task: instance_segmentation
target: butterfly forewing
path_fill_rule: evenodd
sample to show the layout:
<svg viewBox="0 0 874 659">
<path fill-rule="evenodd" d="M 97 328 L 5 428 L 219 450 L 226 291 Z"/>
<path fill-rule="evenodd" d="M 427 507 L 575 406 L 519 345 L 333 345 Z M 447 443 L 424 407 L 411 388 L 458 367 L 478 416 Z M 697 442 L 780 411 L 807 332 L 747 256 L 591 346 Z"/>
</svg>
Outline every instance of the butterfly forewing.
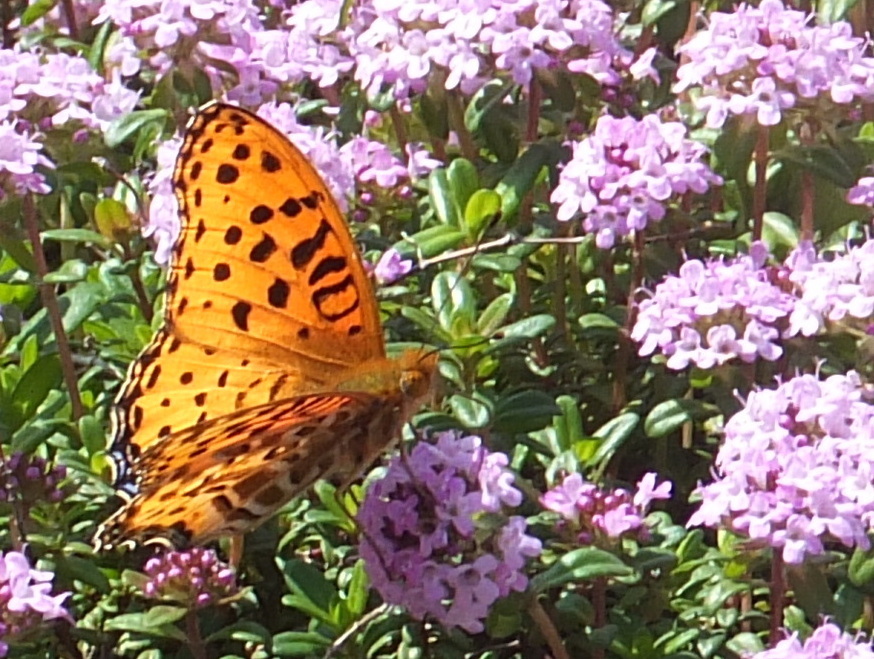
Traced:
<svg viewBox="0 0 874 659">
<path fill-rule="evenodd" d="M 214 104 L 203 109 L 190 124 L 176 164 L 174 182 L 180 207 L 181 231 L 173 251 L 163 329 L 136 362 L 117 402 L 116 442 L 139 452 L 172 432 L 234 410 L 304 392 L 320 390 L 340 372 L 361 361 L 385 356 L 377 305 L 357 251 L 343 219 L 324 182 L 303 155 L 278 131 L 252 114 L 230 106 Z"/>
</svg>

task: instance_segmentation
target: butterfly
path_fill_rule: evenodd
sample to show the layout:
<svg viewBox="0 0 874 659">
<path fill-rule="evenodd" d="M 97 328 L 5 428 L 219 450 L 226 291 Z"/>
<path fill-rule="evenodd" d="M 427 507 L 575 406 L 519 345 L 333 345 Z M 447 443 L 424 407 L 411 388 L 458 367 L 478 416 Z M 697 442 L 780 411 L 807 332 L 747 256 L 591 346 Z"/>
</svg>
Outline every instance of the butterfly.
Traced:
<svg viewBox="0 0 874 659">
<path fill-rule="evenodd" d="M 124 451 L 136 492 L 98 529 L 94 544 L 99 548 L 158 540 L 182 547 L 252 530 L 319 479 L 329 477 L 347 486 L 392 443 L 402 427 L 429 394 L 437 365 L 437 354 L 423 350 L 407 351 L 395 359 L 387 358 L 377 301 L 358 252 L 335 200 L 309 161 L 282 133 L 255 115 L 234 106 L 214 102 L 202 108 L 188 126 L 172 177 L 180 210 L 181 230 L 172 250 L 162 328 L 133 363 L 113 409 L 113 445 Z"/>
</svg>

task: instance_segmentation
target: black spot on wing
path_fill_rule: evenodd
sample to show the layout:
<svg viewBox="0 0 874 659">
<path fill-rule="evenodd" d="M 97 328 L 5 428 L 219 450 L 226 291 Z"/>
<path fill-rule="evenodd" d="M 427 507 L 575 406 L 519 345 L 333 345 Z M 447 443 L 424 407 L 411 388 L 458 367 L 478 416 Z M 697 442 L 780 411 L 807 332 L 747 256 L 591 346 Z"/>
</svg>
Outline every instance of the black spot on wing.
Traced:
<svg viewBox="0 0 874 659">
<path fill-rule="evenodd" d="M 250 221 L 256 225 L 264 224 L 273 218 L 274 214 L 273 210 L 267 206 L 262 204 L 254 207 L 250 213 Z"/>
<path fill-rule="evenodd" d="M 261 156 L 261 166 L 263 170 L 269 173 L 274 173 L 281 169 L 281 162 L 274 154 L 266 150 L 263 150 Z"/>
<path fill-rule="evenodd" d="M 314 305 L 322 317 L 329 321 L 334 322 L 340 320 L 353 312 L 358 308 L 360 303 L 357 291 L 354 300 L 344 309 L 330 313 L 324 310 L 323 306 L 325 302 L 333 297 L 342 293 L 351 287 L 354 289 L 354 283 L 351 274 L 339 282 L 333 285 L 320 288 L 313 292 L 311 298 Z"/>
<path fill-rule="evenodd" d="M 236 182 L 240 174 L 239 168 L 234 165 L 227 163 L 222 163 L 217 170 L 216 181 L 221 184 L 232 184 Z"/>
<path fill-rule="evenodd" d="M 249 158 L 251 154 L 251 151 L 248 145 L 244 144 L 238 144 L 234 149 L 232 153 L 232 157 L 237 160 L 245 160 Z"/>
<path fill-rule="evenodd" d="M 228 245 L 235 245 L 239 243 L 242 237 L 242 229 L 238 226 L 231 226 L 225 231 L 224 242 Z"/>
<path fill-rule="evenodd" d="M 308 281 L 311 286 L 317 284 L 324 278 L 333 273 L 343 272 L 347 268 L 348 264 L 346 258 L 342 256 L 330 256 L 321 260 L 311 273 Z"/>
<path fill-rule="evenodd" d="M 273 238 L 269 234 L 265 234 L 260 242 L 253 247 L 250 253 L 249 257 L 251 261 L 259 263 L 265 263 L 277 250 L 277 245 Z"/>
<path fill-rule="evenodd" d="M 243 301 L 239 301 L 234 304 L 231 311 L 233 320 L 235 324 L 240 330 L 249 332 L 248 317 L 252 310 L 252 306 L 250 303 Z"/>
<path fill-rule="evenodd" d="M 311 238 L 305 239 L 300 242 L 292 249 L 291 256 L 291 262 L 296 269 L 302 269 L 308 265 L 316 255 L 324 246 L 326 238 L 332 231 L 330 226 L 324 218 L 320 223 L 315 235 Z"/>
<path fill-rule="evenodd" d="M 288 283 L 282 279 L 277 278 L 268 290 L 268 300 L 271 305 L 276 308 L 285 308 L 287 304 L 290 293 L 290 287 Z"/>
</svg>

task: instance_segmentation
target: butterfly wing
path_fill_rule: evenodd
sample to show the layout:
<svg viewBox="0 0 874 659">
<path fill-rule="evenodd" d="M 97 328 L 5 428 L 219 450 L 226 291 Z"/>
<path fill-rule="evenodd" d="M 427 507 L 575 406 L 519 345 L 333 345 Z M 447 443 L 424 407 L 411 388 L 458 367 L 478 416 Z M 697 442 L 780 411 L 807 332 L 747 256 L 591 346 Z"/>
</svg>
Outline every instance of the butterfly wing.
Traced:
<svg viewBox="0 0 874 659">
<path fill-rule="evenodd" d="M 259 525 L 295 496 L 308 489 L 316 480 L 334 475 L 345 482 L 356 476 L 385 447 L 387 439 L 396 435 L 403 416 L 402 401 L 363 393 L 327 393 L 294 397 L 226 415 L 175 433 L 142 454 L 135 467 L 139 492 L 98 530 L 97 546 L 108 547 L 129 541 L 168 536 L 177 545 L 200 544 L 224 535 L 243 533 Z"/>
<path fill-rule="evenodd" d="M 242 408 L 322 389 L 348 366 L 385 356 L 377 303 L 360 258 L 342 216 L 327 187 L 305 157 L 282 134 L 255 115 L 235 107 L 214 102 L 202 109 L 190 124 L 173 173 L 182 226 L 172 254 L 163 328 L 134 363 L 116 402 L 113 439 L 134 458 L 174 432 Z"/>
</svg>

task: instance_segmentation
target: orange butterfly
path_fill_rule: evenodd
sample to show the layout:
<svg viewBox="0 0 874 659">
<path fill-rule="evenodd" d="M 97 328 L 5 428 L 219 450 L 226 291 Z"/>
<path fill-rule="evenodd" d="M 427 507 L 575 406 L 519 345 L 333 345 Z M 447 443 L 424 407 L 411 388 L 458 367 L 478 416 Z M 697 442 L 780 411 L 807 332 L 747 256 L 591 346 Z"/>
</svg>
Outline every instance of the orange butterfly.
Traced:
<svg viewBox="0 0 874 659">
<path fill-rule="evenodd" d="M 114 409 L 114 444 L 124 448 L 138 492 L 97 530 L 96 545 L 104 548 L 136 540 L 166 538 L 179 545 L 196 544 L 253 529 L 320 478 L 331 477 L 347 485 L 386 448 L 430 391 L 438 357 L 421 351 L 409 351 L 397 359 L 387 359 L 377 302 L 348 228 L 326 185 L 300 151 L 282 134 L 249 111 L 214 102 L 202 109 L 189 125 L 173 174 L 182 227 L 172 254 L 163 327 L 132 365 Z"/>
</svg>

